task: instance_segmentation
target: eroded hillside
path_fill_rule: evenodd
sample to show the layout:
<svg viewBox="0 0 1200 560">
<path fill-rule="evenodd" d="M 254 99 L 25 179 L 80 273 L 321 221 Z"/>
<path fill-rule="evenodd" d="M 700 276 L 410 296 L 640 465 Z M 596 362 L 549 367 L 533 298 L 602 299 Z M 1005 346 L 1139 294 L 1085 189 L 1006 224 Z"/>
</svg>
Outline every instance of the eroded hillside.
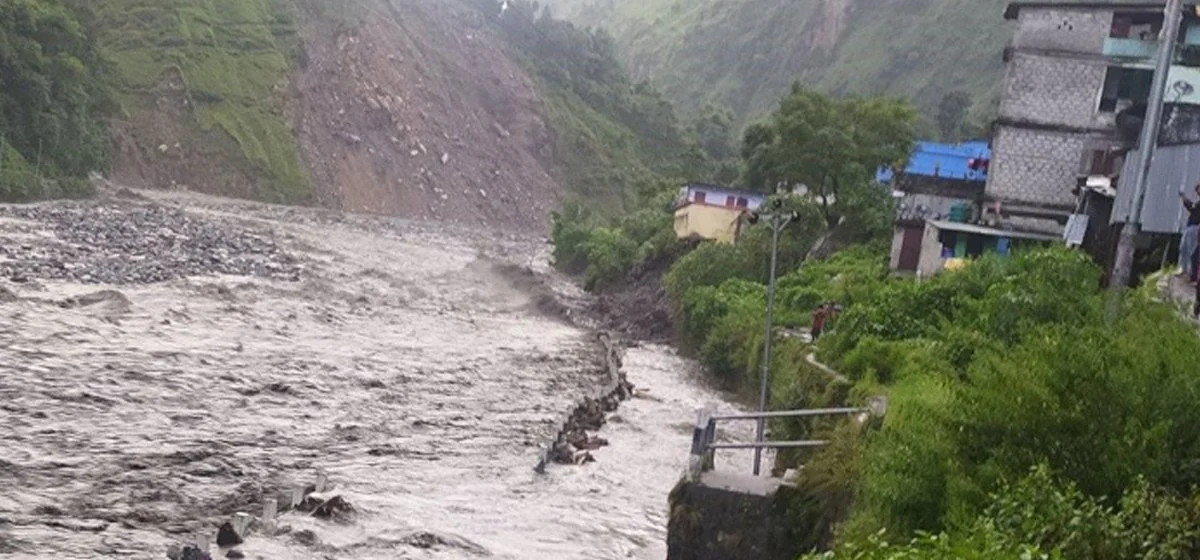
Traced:
<svg viewBox="0 0 1200 560">
<path fill-rule="evenodd" d="M 554 177 L 553 140 L 534 81 L 508 54 L 501 39 L 488 29 L 480 12 L 453 0 L 359 0 L 342 4 L 326 0 L 173 0 L 102 0 L 96 10 L 101 43 L 116 68 L 122 112 L 112 125 L 115 144 L 112 175 L 117 181 L 147 187 L 176 186 L 210 193 L 294 203 L 314 202 L 332 208 L 480 224 L 540 227 L 562 193 Z"/>
<path fill-rule="evenodd" d="M 350 210 L 444 219 L 474 223 L 520 225 L 538 224 L 557 203 L 561 192 L 551 173 L 553 166 L 552 134 L 544 116 L 538 91 L 532 79 L 508 55 L 501 40 L 485 29 L 481 13 L 453 2 L 430 0 L 362 0 L 350 26 L 310 6 L 301 16 L 304 55 L 296 75 L 290 107 L 303 157 L 326 204 Z"/>
</svg>

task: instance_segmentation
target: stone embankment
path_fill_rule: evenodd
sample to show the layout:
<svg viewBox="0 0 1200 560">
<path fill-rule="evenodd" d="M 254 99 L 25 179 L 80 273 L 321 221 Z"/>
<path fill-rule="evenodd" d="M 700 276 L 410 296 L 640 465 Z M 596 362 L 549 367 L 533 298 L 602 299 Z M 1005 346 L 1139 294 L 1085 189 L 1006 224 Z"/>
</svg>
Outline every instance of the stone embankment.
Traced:
<svg viewBox="0 0 1200 560">
<path fill-rule="evenodd" d="M 539 460 L 535 470 L 542 473 L 549 462 L 561 464 L 581 464 L 595 461 L 590 452 L 608 445 L 607 441 L 588 432 L 598 432 L 607 422 L 607 415 L 616 411 L 620 403 L 632 397 L 634 388 L 623 372 L 619 342 L 606 332 L 598 334 L 598 342 L 603 348 L 603 367 L 608 375 L 609 381 L 596 396 L 586 396 L 576 405 Z"/>
</svg>

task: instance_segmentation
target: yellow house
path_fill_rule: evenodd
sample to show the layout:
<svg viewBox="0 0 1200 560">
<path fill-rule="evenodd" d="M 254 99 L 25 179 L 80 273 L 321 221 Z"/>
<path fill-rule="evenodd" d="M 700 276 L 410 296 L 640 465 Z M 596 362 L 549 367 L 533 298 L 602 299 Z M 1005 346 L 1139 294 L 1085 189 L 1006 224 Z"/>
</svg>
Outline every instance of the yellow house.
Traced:
<svg viewBox="0 0 1200 560">
<path fill-rule="evenodd" d="M 674 221 L 674 228 L 678 238 L 685 239 L 695 237 L 725 243 L 734 243 L 740 232 L 744 214 L 757 209 L 765 199 L 762 194 L 736 191 L 711 185 L 691 184 L 681 188 L 680 196 L 677 200 Z"/>
</svg>

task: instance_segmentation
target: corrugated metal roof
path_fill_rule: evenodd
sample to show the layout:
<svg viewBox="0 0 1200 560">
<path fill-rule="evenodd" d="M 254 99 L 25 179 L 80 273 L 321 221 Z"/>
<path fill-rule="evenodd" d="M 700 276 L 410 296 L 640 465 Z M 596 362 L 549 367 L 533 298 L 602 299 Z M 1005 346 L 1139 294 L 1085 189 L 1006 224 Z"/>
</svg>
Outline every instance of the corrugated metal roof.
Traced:
<svg viewBox="0 0 1200 560">
<path fill-rule="evenodd" d="M 1036 233 L 1005 230 L 970 224 L 945 221 L 929 220 L 928 223 L 941 230 L 956 231 L 1004 238 L 1037 240 L 1044 241 L 1052 241 L 1061 240 L 1061 236 L 1056 236 Z"/>
<path fill-rule="evenodd" d="M 1146 193 L 1141 219 L 1143 231 L 1153 233 L 1179 233 L 1186 222 L 1186 216 L 1178 195 L 1181 188 L 1191 196 L 1195 196 L 1192 189 L 1200 180 L 1200 144 L 1159 147 L 1155 152 L 1146 184 Z M 1132 211 L 1133 190 L 1132 185 L 1137 166 L 1138 150 L 1130 150 L 1121 174 L 1121 184 L 1118 189 L 1112 216 L 1112 223 L 1127 221 Z"/>
<path fill-rule="evenodd" d="M 904 170 L 906 175 L 921 175 L 984 182 L 987 175 L 981 171 L 975 171 L 968 168 L 968 161 L 974 158 L 991 159 L 991 150 L 987 141 L 974 140 L 956 144 L 950 144 L 922 141 L 916 143 Z M 876 181 L 887 184 L 893 179 L 893 171 L 887 167 L 881 167 L 877 172 Z"/>
</svg>

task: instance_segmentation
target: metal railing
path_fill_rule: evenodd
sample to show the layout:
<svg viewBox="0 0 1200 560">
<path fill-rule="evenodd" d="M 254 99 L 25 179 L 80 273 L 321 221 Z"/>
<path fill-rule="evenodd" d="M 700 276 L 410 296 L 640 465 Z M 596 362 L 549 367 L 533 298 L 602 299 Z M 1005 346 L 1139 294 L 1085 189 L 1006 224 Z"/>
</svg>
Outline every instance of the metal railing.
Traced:
<svg viewBox="0 0 1200 560">
<path fill-rule="evenodd" d="M 696 480 L 703 472 L 714 470 L 715 450 L 762 449 L 800 449 L 821 447 L 829 443 L 824 440 L 769 441 L 738 443 L 716 443 L 717 422 L 742 421 L 754 421 L 787 418 L 805 418 L 829 416 L 859 416 L 861 423 L 872 417 L 881 418 L 886 412 L 886 397 L 877 397 L 866 407 L 786 410 L 757 413 L 729 414 L 717 414 L 715 404 L 709 404 L 699 411 L 693 433 L 693 440 L 689 461 L 689 476 Z"/>
</svg>

